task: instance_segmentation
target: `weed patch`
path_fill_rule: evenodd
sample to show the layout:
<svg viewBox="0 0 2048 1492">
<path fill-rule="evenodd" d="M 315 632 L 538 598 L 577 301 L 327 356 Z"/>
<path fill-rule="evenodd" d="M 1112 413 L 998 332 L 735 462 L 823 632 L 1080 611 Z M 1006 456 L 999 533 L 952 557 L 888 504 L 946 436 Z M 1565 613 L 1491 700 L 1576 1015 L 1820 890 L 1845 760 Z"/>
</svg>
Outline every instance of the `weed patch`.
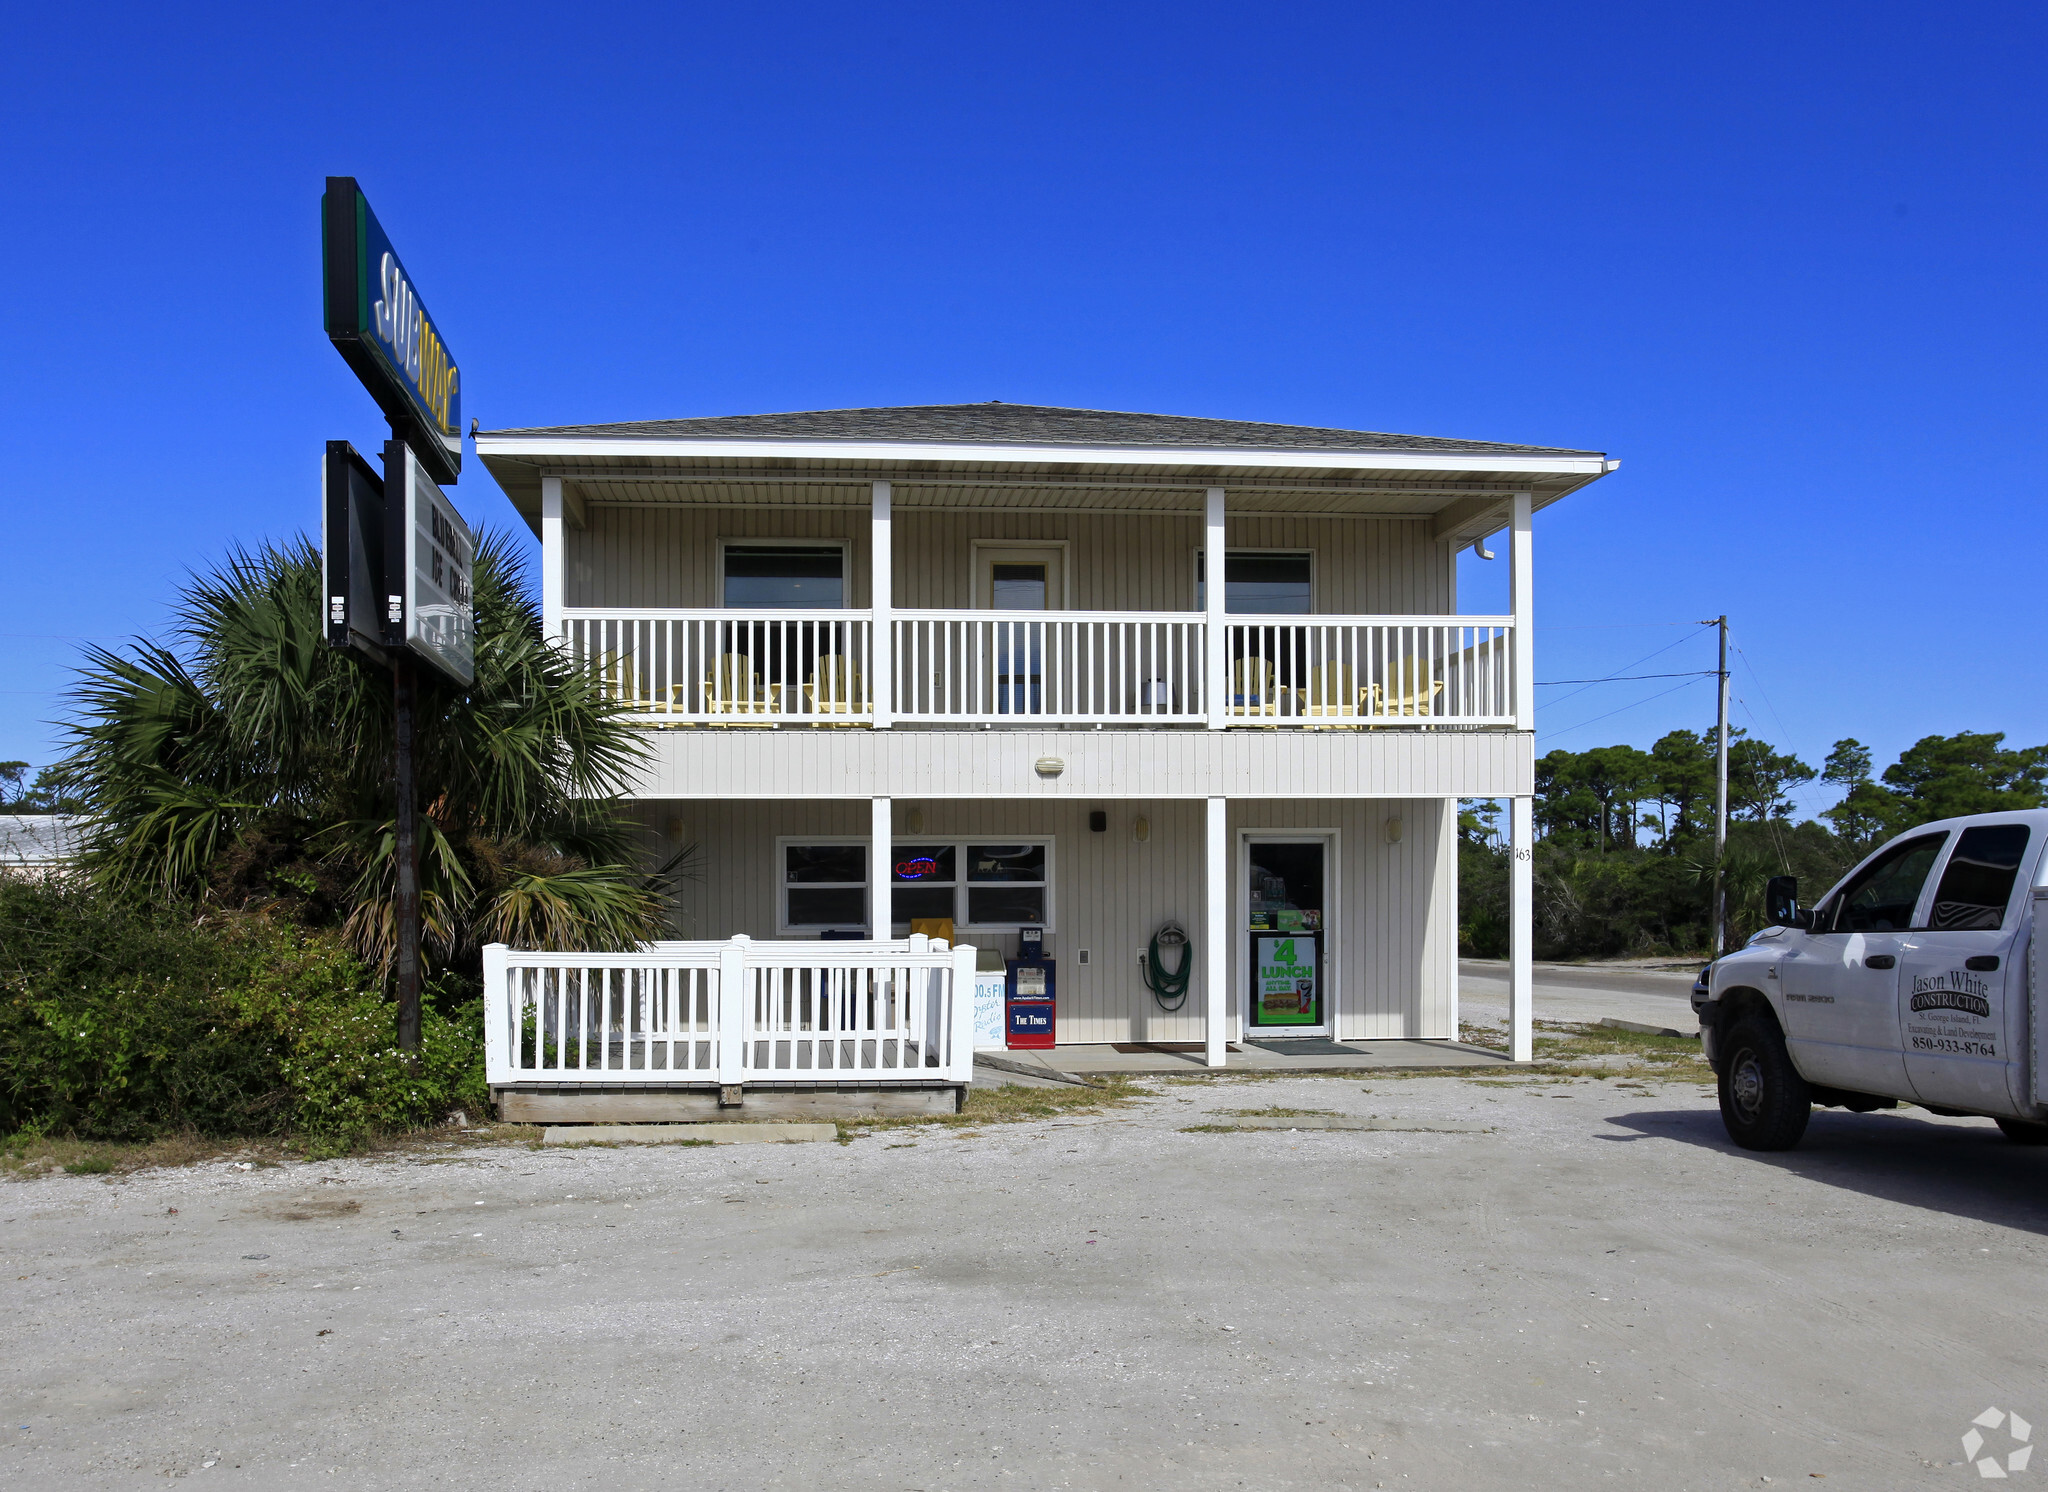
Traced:
<svg viewBox="0 0 2048 1492">
<path fill-rule="evenodd" d="M 985 1124 L 1004 1124 L 1091 1113 L 1125 1106 L 1151 1095 L 1127 1076 L 1109 1075 L 1086 1088 L 1070 1086 L 1044 1087 L 1015 1084 L 970 1089 L 961 1113 L 838 1122 L 839 1138 L 843 1144 L 868 1134 L 915 1127 L 939 1127 L 962 1130 Z"/>
<path fill-rule="evenodd" d="M 1223 1115 L 1241 1118 L 1255 1117 L 1264 1118 L 1336 1117 L 1337 1111 L 1325 1109 L 1307 1109 L 1278 1106 L 1268 1106 L 1260 1108 L 1236 1109 L 1225 1109 L 1216 1111 Z"/>
</svg>

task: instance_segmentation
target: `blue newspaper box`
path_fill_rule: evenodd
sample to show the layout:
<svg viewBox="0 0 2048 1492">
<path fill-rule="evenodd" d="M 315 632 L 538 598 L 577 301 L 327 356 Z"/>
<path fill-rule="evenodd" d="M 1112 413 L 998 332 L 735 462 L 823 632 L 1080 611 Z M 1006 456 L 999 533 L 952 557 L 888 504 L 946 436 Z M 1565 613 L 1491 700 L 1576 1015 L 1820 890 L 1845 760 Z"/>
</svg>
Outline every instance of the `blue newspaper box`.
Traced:
<svg viewBox="0 0 2048 1492">
<path fill-rule="evenodd" d="M 1006 1045 L 1013 1049 L 1050 1049 L 1055 1045 L 1056 1022 L 1055 966 L 1052 960 L 1041 958 L 1006 960 Z"/>
</svg>

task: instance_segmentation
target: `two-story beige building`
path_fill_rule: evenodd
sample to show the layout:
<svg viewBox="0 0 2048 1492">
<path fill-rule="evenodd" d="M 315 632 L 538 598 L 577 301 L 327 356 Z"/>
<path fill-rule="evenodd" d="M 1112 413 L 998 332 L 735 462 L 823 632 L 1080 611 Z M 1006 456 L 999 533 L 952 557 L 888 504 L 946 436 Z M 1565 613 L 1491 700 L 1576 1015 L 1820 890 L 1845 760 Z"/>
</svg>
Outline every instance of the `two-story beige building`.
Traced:
<svg viewBox="0 0 2048 1492">
<path fill-rule="evenodd" d="M 702 875 L 675 908 L 679 938 L 901 937 L 916 929 L 1014 953 L 1021 928 L 1041 927 L 1056 969 L 1059 1042 L 1197 1043 L 1220 1066 L 1226 1040 L 1457 1037 L 1455 800 L 1512 798 L 1515 1047 L 1528 1055 L 1529 796 L 1532 790 L 1531 515 L 1617 466 L 1600 452 L 1205 419 L 987 403 L 486 431 L 475 441 L 481 460 L 542 539 L 545 627 L 645 721 L 653 758 L 634 789 L 651 841 L 698 845 Z M 1457 552 L 1505 531 L 1513 600 L 1507 616 L 1458 614 Z M 1193 944 L 1187 981 L 1176 985 L 1173 938 L 1150 967 L 1147 950 L 1169 923 Z"/>
</svg>

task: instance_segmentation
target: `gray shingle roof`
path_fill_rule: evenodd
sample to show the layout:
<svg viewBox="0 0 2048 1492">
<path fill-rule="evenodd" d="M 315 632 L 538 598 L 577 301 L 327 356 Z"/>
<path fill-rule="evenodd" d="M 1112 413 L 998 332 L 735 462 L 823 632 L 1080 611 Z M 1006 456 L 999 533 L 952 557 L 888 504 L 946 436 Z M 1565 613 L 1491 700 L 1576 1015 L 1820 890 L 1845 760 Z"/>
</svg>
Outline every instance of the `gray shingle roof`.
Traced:
<svg viewBox="0 0 2048 1492">
<path fill-rule="evenodd" d="M 833 439 L 1047 444 L 1085 446 L 1377 450 L 1500 455 L 1590 456 L 1602 453 L 1559 448 L 1195 417 L 991 403 L 891 407 L 640 421 L 489 431 L 487 435 Z"/>
</svg>

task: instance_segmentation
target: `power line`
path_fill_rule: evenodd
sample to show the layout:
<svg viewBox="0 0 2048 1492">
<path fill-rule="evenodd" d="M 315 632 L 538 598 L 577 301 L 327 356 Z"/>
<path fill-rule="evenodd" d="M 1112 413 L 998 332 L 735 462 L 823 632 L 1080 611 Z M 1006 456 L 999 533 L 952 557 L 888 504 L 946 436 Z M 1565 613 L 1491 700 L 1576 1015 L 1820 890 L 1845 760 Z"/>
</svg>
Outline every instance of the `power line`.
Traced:
<svg viewBox="0 0 2048 1492">
<path fill-rule="evenodd" d="M 1714 676 L 1710 674 L 1696 675 L 1673 687 L 1568 727 L 1557 730 L 1547 730 L 1542 733 L 1550 737 L 1568 733 L 1655 700 L 1689 687 L 1701 678 Z"/>
<path fill-rule="evenodd" d="M 1688 677 L 1714 676 L 1718 670 L 1701 670 L 1684 672 L 1636 675 L 1619 675 L 1593 679 L 1572 679 L 1556 681 L 1537 681 L 1534 687 L 1544 687 L 1569 684 L 1591 684 L 1609 682 Z"/>
<path fill-rule="evenodd" d="M 1637 667 L 1646 662 L 1685 643 L 1691 639 L 1687 636 L 1676 640 L 1672 643 L 1662 648 L 1655 650 L 1650 654 L 1636 660 L 1623 667 L 1628 668 Z M 1566 696 L 1561 699 L 1549 702 L 1554 705 L 1561 703 L 1570 698 L 1575 697 L 1578 692 L 1583 692 L 1583 688 L 1570 697 Z M 1607 681 L 1603 679 L 1592 681 L 1594 683 Z M 1703 624 L 1699 630 L 1703 630 L 1705 625 L 1712 624 Z M 1591 688 L 1591 682 L 1585 686 Z"/>
</svg>

